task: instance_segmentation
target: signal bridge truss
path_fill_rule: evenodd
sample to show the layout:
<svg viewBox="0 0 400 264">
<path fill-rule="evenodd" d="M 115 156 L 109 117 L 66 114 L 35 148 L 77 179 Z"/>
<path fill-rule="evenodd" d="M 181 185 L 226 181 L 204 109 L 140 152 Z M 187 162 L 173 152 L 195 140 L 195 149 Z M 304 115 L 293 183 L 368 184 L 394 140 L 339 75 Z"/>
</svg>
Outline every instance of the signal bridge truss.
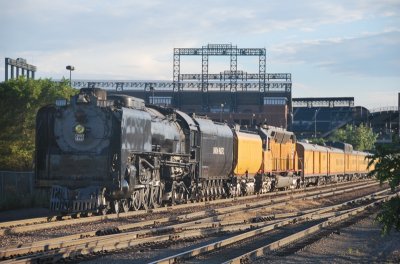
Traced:
<svg viewBox="0 0 400 264">
<path fill-rule="evenodd" d="M 106 80 L 72 80 L 72 86 L 76 88 L 93 87 L 108 89 L 112 89 L 117 91 L 130 90 L 136 90 L 149 91 L 153 88 L 158 91 L 172 91 L 176 92 L 181 91 L 202 91 L 203 86 L 202 82 L 198 80 L 200 74 L 182 74 L 183 79 L 179 84 L 179 89 L 173 81 L 149 80 L 128 80 L 124 81 Z M 231 87 L 230 76 L 224 74 L 210 74 L 209 82 L 207 84 L 207 92 L 229 91 L 233 92 L 237 91 L 282 92 L 290 92 L 292 87 L 291 77 L 290 73 L 271 73 L 266 75 L 267 77 L 265 82 L 260 86 L 259 82 L 255 80 L 251 74 L 240 75 L 236 84 L 236 90 Z"/>
<path fill-rule="evenodd" d="M 153 89 L 160 91 L 170 91 L 177 92 L 186 91 L 217 92 L 222 91 L 234 93 L 238 91 L 243 92 L 247 91 L 264 93 L 277 92 L 291 94 L 292 82 L 290 73 L 266 73 L 266 48 L 239 48 L 230 44 L 209 44 L 200 48 L 175 48 L 173 56 L 173 77 L 172 81 L 107 81 L 85 80 L 77 80 L 72 82 L 73 87 L 79 88 L 84 87 L 96 87 L 108 89 L 114 89 L 118 91 L 129 90 L 140 90 L 149 91 Z M 201 73 L 195 74 L 182 74 L 180 69 L 181 63 L 180 56 L 201 56 L 202 60 L 201 69 Z M 230 69 L 219 73 L 209 73 L 209 56 L 226 56 L 230 57 Z M 237 69 L 237 61 L 239 56 L 258 56 L 258 73 L 248 73 Z"/>
</svg>

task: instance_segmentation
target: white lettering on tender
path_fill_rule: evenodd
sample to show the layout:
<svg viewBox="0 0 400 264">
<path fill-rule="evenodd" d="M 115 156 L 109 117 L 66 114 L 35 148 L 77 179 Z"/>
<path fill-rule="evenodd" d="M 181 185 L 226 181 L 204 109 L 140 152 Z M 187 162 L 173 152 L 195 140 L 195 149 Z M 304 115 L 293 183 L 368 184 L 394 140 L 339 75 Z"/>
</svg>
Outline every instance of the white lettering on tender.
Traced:
<svg viewBox="0 0 400 264">
<path fill-rule="evenodd" d="M 220 155 L 224 155 L 224 147 L 213 147 L 213 154 Z"/>
</svg>

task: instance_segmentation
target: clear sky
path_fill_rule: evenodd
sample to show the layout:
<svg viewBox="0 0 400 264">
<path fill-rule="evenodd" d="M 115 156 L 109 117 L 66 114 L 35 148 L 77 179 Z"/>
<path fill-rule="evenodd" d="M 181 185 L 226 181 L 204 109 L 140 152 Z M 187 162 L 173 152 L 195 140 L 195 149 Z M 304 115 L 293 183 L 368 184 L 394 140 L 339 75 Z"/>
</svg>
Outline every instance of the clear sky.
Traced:
<svg viewBox="0 0 400 264">
<path fill-rule="evenodd" d="M 373 108 L 397 105 L 397 95 L 400 91 L 400 0 L 326 0 L 322 1 L 280 0 L 134 0 L 0 0 L 0 81 L 4 81 L 4 58 L 25 58 L 27 62 L 38 67 L 36 77 L 57 79 L 70 77 L 65 65 L 74 65 L 76 70 L 72 73 L 73 79 L 126 80 L 172 80 L 172 62 L 173 48 L 196 48 L 209 44 L 231 44 L 243 48 L 267 48 L 267 73 L 292 72 L 293 97 L 355 97 L 355 104 Z M 181 73 L 201 73 L 201 57 L 181 57 Z M 258 73 L 258 57 L 238 57 L 238 70 Z M 215 73 L 229 69 L 229 57 L 215 59 L 211 56 L 209 72 Z"/>
</svg>

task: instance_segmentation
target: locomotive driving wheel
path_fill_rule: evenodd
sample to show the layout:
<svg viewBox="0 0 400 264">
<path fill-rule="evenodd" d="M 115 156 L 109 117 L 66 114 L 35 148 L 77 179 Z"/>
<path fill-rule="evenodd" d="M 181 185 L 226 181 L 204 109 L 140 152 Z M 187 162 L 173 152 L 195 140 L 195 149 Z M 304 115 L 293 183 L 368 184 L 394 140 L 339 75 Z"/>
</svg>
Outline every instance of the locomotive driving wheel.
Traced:
<svg viewBox="0 0 400 264">
<path fill-rule="evenodd" d="M 121 205 L 123 210 L 125 213 L 129 211 L 130 207 L 131 207 L 130 202 L 128 199 L 122 199 L 121 201 Z"/>
<path fill-rule="evenodd" d="M 118 214 L 119 214 L 120 210 L 120 204 L 119 200 L 114 200 L 113 203 L 113 208 L 115 213 Z"/>
<path fill-rule="evenodd" d="M 154 186 L 149 186 L 149 198 L 148 207 L 151 208 L 155 208 L 156 204 L 156 196 L 155 198 L 156 194 L 155 191 L 156 187 Z"/>
<path fill-rule="evenodd" d="M 132 194 L 131 196 L 132 202 L 132 207 L 134 211 L 136 211 L 140 209 L 141 205 L 140 191 L 139 190 L 135 190 Z"/>
<path fill-rule="evenodd" d="M 97 210 L 97 214 L 102 215 L 106 215 L 108 211 L 108 208 L 104 206 L 100 206 L 99 210 L 98 208 Z"/>
<path fill-rule="evenodd" d="M 146 187 L 140 190 L 140 196 L 142 204 L 143 209 L 147 210 L 149 206 L 149 196 L 150 194 L 149 189 L 150 188 Z"/>
<path fill-rule="evenodd" d="M 198 187 L 196 193 L 196 201 L 199 202 L 203 202 L 205 199 L 205 189 L 204 191 L 203 187 Z"/>
<path fill-rule="evenodd" d="M 165 188 L 163 183 L 161 183 L 161 184 L 158 188 L 158 197 L 157 201 L 159 207 L 160 206 L 163 204 L 163 198 L 165 190 L 164 188 Z"/>
<path fill-rule="evenodd" d="M 151 208 L 157 208 L 161 205 L 162 201 L 162 188 L 159 186 L 152 186 L 151 189 L 150 193 L 149 206 Z"/>
<path fill-rule="evenodd" d="M 267 181 L 269 182 L 263 182 L 262 185 L 261 193 L 267 193 L 271 191 L 271 182 Z"/>
<path fill-rule="evenodd" d="M 181 204 L 186 202 L 188 197 L 187 196 L 186 190 L 183 186 L 183 183 L 174 183 L 172 188 L 171 201 L 173 205 L 178 204 L 176 203 L 181 203 Z"/>
</svg>

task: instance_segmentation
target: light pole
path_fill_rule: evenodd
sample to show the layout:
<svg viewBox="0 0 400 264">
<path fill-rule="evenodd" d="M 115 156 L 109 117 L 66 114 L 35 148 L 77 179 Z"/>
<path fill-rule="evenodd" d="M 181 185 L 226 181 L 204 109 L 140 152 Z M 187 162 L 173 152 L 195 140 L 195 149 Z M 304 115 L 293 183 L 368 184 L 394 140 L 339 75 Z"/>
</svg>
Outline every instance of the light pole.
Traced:
<svg viewBox="0 0 400 264">
<path fill-rule="evenodd" d="M 222 124 L 222 116 L 224 105 L 225 104 L 221 103 L 221 107 L 220 116 L 220 121 Z"/>
<path fill-rule="evenodd" d="M 252 115 L 250 127 L 253 127 L 254 119 L 255 115 L 253 112 Z"/>
<path fill-rule="evenodd" d="M 316 125 L 317 111 L 319 110 L 315 110 L 314 123 L 314 138 L 316 138 Z"/>
<path fill-rule="evenodd" d="M 151 85 L 150 90 L 152 93 L 152 101 L 150 103 L 154 105 L 155 104 L 154 95 L 154 90 L 155 92 L 154 86 L 153 88 Z"/>
<path fill-rule="evenodd" d="M 70 78 L 69 76 L 70 82 L 70 86 L 72 86 L 71 77 L 71 72 L 75 70 L 74 66 L 69 65 L 65 67 L 67 68 L 66 69 L 70 71 Z"/>
</svg>

